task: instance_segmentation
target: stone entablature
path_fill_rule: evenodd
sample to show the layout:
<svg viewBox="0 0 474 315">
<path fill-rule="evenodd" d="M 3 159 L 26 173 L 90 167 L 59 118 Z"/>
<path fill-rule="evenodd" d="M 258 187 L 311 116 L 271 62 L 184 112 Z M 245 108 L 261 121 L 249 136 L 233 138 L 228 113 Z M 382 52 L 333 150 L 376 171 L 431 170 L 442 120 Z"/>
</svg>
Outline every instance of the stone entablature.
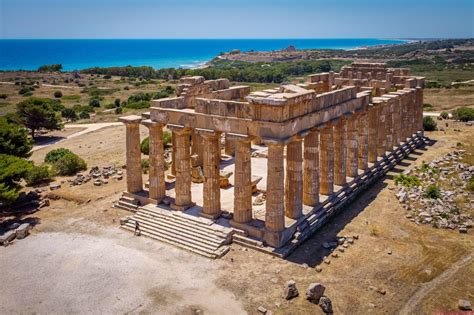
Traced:
<svg viewBox="0 0 474 315">
<path fill-rule="evenodd" d="M 249 93 L 248 87 L 229 87 L 225 80 L 206 81 L 201 77 L 187 77 L 182 79 L 178 97 L 153 101 L 153 106 L 143 123 L 150 128 L 150 137 L 161 137 L 165 127 L 172 131 L 173 145 L 172 173 L 175 177 L 175 198 L 169 207 L 179 212 L 195 206 L 192 195 L 192 171 L 194 167 L 202 168 L 203 200 L 201 215 L 214 220 L 221 215 L 220 182 L 221 137 L 225 136 L 225 152 L 235 156 L 234 207 L 229 224 L 276 248 L 283 246 L 319 211 L 325 211 L 322 205 L 336 198 L 351 198 L 340 193 L 351 185 L 382 173 L 381 169 L 392 163 L 394 153 L 422 135 L 423 78 L 405 77 L 406 70 L 388 69 L 382 64 L 355 64 L 337 73 L 331 72 L 310 76 L 309 84 L 285 85 L 278 88 Z M 267 146 L 266 201 L 264 219 L 257 219 L 252 216 L 252 197 L 251 142 L 257 140 Z M 127 125 L 127 179 L 127 191 L 136 194 L 141 183 L 138 127 L 141 117 L 129 116 L 120 119 Z M 150 174 L 149 197 L 160 202 L 163 197 L 164 182 L 162 140 L 150 138 Z M 345 75 L 352 76 L 355 70 L 360 78 L 375 72 L 375 79 L 362 78 L 346 80 Z M 224 89 L 211 92 L 211 86 Z M 349 82 L 360 84 L 345 86 Z M 228 99 L 233 92 L 235 99 Z M 225 99 L 217 99 L 220 94 Z"/>
</svg>

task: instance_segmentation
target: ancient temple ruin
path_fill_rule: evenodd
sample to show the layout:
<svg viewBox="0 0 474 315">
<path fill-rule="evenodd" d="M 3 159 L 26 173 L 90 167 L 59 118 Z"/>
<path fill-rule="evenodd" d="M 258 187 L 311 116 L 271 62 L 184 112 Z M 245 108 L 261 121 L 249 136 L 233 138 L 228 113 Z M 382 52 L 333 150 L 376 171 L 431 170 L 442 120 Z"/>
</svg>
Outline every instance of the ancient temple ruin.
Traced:
<svg viewBox="0 0 474 315">
<path fill-rule="evenodd" d="M 131 230 L 135 221 L 139 222 L 144 234 L 211 257 L 217 257 L 224 253 L 227 244 L 231 241 L 284 256 L 312 234 L 346 204 L 423 142 L 422 110 L 424 78 L 411 76 L 408 69 L 392 69 L 381 63 L 353 63 L 340 71 L 310 75 L 307 83 L 283 85 L 277 88 L 253 92 L 246 86 L 231 86 L 226 79 L 206 80 L 202 77 L 183 77 L 177 87 L 177 97 L 155 100 L 149 112 L 141 116 L 127 116 L 119 119 L 126 125 L 127 190 L 118 204 L 137 212 L 122 223 Z M 150 154 L 149 182 L 145 186 L 142 178 L 139 127 L 141 123 L 149 128 Z M 169 170 L 165 171 L 163 132 L 166 128 L 172 132 L 172 162 Z"/>
</svg>

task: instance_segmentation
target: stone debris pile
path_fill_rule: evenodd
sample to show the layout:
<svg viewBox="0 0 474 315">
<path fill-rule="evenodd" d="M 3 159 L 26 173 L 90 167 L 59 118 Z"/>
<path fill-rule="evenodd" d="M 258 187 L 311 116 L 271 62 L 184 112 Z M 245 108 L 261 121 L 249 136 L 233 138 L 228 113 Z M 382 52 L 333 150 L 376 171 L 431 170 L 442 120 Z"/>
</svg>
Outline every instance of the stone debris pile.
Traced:
<svg viewBox="0 0 474 315">
<path fill-rule="evenodd" d="M 78 174 L 74 179 L 68 180 L 71 186 L 78 186 L 86 183 L 93 180 L 93 186 L 100 186 L 108 183 L 109 179 L 112 178 L 116 180 L 123 180 L 123 173 L 122 169 L 116 167 L 112 165 L 113 166 L 106 166 L 102 167 L 102 169 L 97 166 L 91 168 L 88 174 Z"/>
<path fill-rule="evenodd" d="M 425 163 L 413 170 L 397 176 L 395 180 L 397 186 L 396 193 L 397 198 L 407 212 L 406 217 L 411 221 L 417 224 L 429 224 L 436 228 L 441 228 L 454 230 L 458 229 L 460 233 L 467 233 L 469 229 L 473 227 L 473 218 L 466 211 L 472 208 L 474 203 L 472 188 L 472 178 L 474 175 L 474 167 L 460 161 L 465 153 L 465 150 L 455 150 L 440 158 L 434 160 L 429 163 Z"/>
<path fill-rule="evenodd" d="M 6 232 L 1 235 L 0 236 L 0 245 L 7 246 L 16 238 L 17 239 L 22 239 L 28 236 L 31 226 L 29 223 L 13 223 L 8 227 Z"/>
</svg>

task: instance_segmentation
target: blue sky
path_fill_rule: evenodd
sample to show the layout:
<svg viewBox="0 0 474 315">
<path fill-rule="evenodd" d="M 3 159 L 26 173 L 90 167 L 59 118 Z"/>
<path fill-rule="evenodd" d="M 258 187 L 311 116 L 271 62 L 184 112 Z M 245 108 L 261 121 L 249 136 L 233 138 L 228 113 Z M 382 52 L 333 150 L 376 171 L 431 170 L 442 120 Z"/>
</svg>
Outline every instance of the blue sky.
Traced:
<svg viewBox="0 0 474 315">
<path fill-rule="evenodd" d="M 274 0 L 0 0 L 0 38 L 335 38 L 423 38 L 474 37 L 474 0 Z"/>
</svg>

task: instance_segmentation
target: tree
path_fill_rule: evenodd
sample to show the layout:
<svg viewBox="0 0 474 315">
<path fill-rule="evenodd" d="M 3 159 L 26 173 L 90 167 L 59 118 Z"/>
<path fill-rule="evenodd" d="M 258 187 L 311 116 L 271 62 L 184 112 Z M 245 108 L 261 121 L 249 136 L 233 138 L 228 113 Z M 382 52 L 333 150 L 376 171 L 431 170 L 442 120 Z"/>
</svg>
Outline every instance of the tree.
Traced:
<svg viewBox="0 0 474 315">
<path fill-rule="evenodd" d="M 6 154 L 25 158 L 30 156 L 32 154 L 30 152 L 33 146 L 33 144 L 26 128 L 17 124 L 8 121 L 4 118 L 0 118 L 0 154 Z"/>
<path fill-rule="evenodd" d="M 61 91 L 55 91 L 53 95 L 54 95 L 55 98 L 61 98 L 63 95 Z"/>
<path fill-rule="evenodd" d="M 37 71 L 40 72 L 60 72 L 62 69 L 63 68 L 61 64 L 50 64 L 48 65 L 44 65 L 39 67 Z"/>
<path fill-rule="evenodd" d="M 0 154 L 0 203 L 9 204 L 13 203 L 18 198 L 21 187 L 19 183 L 20 180 L 25 177 L 28 171 L 31 167 L 32 163 L 21 158 L 5 154 Z"/>
<path fill-rule="evenodd" d="M 121 100 L 118 98 L 116 98 L 114 102 L 115 107 L 120 107 L 121 103 Z"/>
<path fill-rule="evenodd" d="M 61 115 L 62 117 L 68 119 L 66 120 L 75 121 L 78 119 L 78 116 L 76 112 L 71 108 L 64 108 L 66 109 L 62 110 Z"/>
<path fill-rule="evenodd" d="M 89 103 L 90 106 L 95 107 L 100 107 L 100 101 L 97 99 L 91 99 Z"/>
<path fill-rule="evenodd" d="M 60 130 L 62 127 L 60 118 L 58 114 L 55 110 L 56 106 L 55 101 L 41 98 L 32 97 L 17 104 L 17 114 L 22 124 L 26 127 L 30 129 L 32 137 L 34 140 L 36 131 L 42 128 L 49 130 Z"/>
<path fill-rule="evenodd" d="M 86 111 L 81 111 L 79 114 L 79 118 L 82 119 L 88 119 L 90 118 L 90 114 Z"/>
</svg>

